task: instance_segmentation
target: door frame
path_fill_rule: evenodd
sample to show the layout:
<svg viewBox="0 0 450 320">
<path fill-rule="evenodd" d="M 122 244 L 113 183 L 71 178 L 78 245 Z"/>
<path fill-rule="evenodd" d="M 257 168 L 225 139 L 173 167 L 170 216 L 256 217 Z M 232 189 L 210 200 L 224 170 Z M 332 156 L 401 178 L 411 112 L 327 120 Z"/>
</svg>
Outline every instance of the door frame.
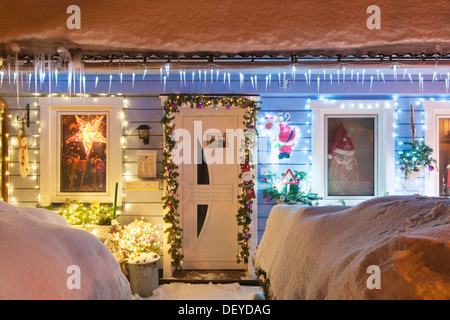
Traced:
<svg viewBox="0 0 450 320">
<path fill-rule="evenodd" d="M 425 138 L 425 142 L 429 147 L 433 149 L 433 158 L 439 161 L 439 135 L 438 131 L 439 127 L 439 118 L 450 118 L 450 101 L 424 101 L 423 105 L 425 112 L 425 121 L 426 125 Z M 425 195 L 435 197 L 439 197 L 439 177 L 440 175 L 438 169 L 431 172 L 429 170 L 425 175 Z"/>
<path fill-rule="evenodd" d="M 256 253 L 257 245 L 257 234 L 258 230 L 257 225 L 257 216 L 258 218 L 257 209 L 257 199 L 255 199 L 252 209 L 252 219 L 250 225 L 250 232 L 251 236 L 249 242 L 250 259 L 249 263 L 243 265 L 246 270 L 247 279 L 256 279 L 255 269 L 251 260 Z M 166 230 L 172 225 L 164 223 L 163 227 L 164 231 L 163 252 L 162 261 L 163 259 L 163 278 L 171 278 L 175 269 L 172 265 L 172 258 L 169 252 L 170 246 L 168 243 L 168 236 Z M 254 182 L 255 184 L 255 190 L 258 190 L 257 181 L 258 164 L 257 143 L 257 139 L 251 151 L 254 158 L 254 165 L 255 167 L 253 171 L 255 176 Z M 163 107 L 168 98 L 168 95 L 160 95 L 161 107 Z M 259 96 L 244 96 L 244 98 L 250 99 L 255 101 L 259 101 Z M 182 194 L 182 187 L 180 183 L 177 194 L 177 195 L 181 204 L 182 200 L 178 196 Z M 231 115 L 236 114 L 235 108 L 226 111 Z M 209 112 L 213 115 L 216 110 L 209 110 L 203 109 L 202 112 Z M 174 119 L 175 127 L 176 127 L 178 117 L 175 115 Z M 180 166 L 178 173 L 182 176 L 182 166 Z M 167 187 L 164 182 L 162 186 L 163 190 L 167 190 Z M 163 135 L 163 143 L 167 137 Z M 180 218 L 180 226 L 182 227 L 181 223 L 182 221 Z M 237 241 L 237 233 L 236 235 L 236 243 Z"/>
</svg>

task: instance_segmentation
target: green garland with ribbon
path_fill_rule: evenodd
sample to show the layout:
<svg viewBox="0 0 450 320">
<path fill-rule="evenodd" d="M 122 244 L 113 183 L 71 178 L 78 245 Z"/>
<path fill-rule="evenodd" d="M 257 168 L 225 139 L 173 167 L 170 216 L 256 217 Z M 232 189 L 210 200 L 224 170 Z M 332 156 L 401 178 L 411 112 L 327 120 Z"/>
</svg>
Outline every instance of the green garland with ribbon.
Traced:
<svg viewBox="0 0 450 320">
<path fill-rule="evenodd" d="M 180 213 L 178 212 L 179 204 L 177 197 L 177 192 L 179 185 L 177 181 L 178 174 L 177 172 L 178 166 L 172 162 L 172 151 L 175 146 L 175 142 L 171 138 L 176 125 L 172 122 L 180 108 L 194 108 L 199 109 L 212 108 L 216 109 L 221 108 L 229 109 L 238 107 L 244 109 L 244 121 L 245 131 L 252 130 L 257 134 L 256 129 L 256 118 L 260 109 L 259 102 L 243 97 L 230 96 L 218 97 L 209 97 L 202 95 L 170 95 L 163 106 L 164 114 L 161 122 L 164 132 L 163 167 L 161 174 L 161 178 L 166 188 L 164 196 L 162 197 L 163 207 L 166 211 L 164 218 L 164 222 L 170 225 L 165 231 L 168 235 L 167 243 L 171 246 L 168 251 L 172 258 L 171 264 L 177 269 L 182 269 L 181 265 L 184 257 L 182 253 L 182 229 L 179 225 L 179 221 Z M 237 197 L 240 206 L 236 215 L 237 223 L 240 228 L 237 237 L 238 243 L 240 247 L 240 252 L 237 257 L 237 263 L 241 262 L 248 263 L 250 250 L 249 249 L 251 214 L 252 214 L 253 200 L 247 198 L 243 187 L 243 183 L 240 183 L 241 192 Z M 254 167 L 252 163 L 253 157 L 252 152 L 254 140 L 249 137 L 249 135 L 245 135 L 245 145 L 243 146 L 245 157 L 245 162 L 250 162 L 252 170 Z"/>
</svg>

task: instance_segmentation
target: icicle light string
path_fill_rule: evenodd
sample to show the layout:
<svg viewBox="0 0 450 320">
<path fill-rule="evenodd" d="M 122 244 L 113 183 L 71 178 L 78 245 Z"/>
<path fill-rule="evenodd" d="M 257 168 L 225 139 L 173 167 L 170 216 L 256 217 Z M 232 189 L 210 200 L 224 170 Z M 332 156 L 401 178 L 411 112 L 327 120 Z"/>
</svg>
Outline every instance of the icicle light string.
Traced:
<svg viewBox="0 0 450 320">
<path fill-rule="evenodd" d="M 362 86 L 366 84 L 365 74 L 369 74 L 370 84 L 366 86 L 370 89 L 374 89 L 375 72 L 377 81 L 383 80 L 383 84 L 388 84 L 384 74 L 379 68 L 370 73 L 365 68 L 355 69 L 351 68 L 349 75 L 344 67 L 339 67 L 333 72 L 333 68 L 317 70 L 306 68 L 299 70 L 295 66 L 291 66 L 289 71 L 278 72 L 278 78 L 281 88 L 286 88 L 286 81 L 289 80 L 292 86 L 297 83 L 296 73 L 304 74 L 304 82 L 310 87 L 314 76 L 320 73 L 322 82 L 329 80 L 331 85 L 339 85 L 347 80 L 354 81 Z M 42 90 L 43 82 L 48 82 L 48 92 L 51 96 L 53 87 L 58 87 L 59 75 L 58 71 L 59 65 L 53 62 L 45 55 L 38 53 L 35 57 L 34 68 L 34 80 L 33 73 L 28 71 L 28 78 L 25 76 L 30 91 L 32 79 L 35 83 L 35 94 Z M 75 93 L 86 94 L 84 82 L 87 77 L 83 64 L 79 62 L 75 65 L 70 60 L 67 65 L 68 71 L 68 85 L 67 90 L 69 94 Z M 219 82 L 220 71 L 212 68 L 208 71 L 204 69 L 192 72 L 191 83 L 200 82 L 205 86 L 209 83 L 213 87 L 214 79 Z M 431 84 L 439 84 L 444 88 L 446 93 L 449 91 L 450 77 L 448 71 L 435 70 L 428 76 Z M 20 85 L 21 76 L 15 72 L 11 73 L 11 69 L 8 65 L 5 73 L 5 66 L 0 72 L 0 86 L 3 85 L 5 74 L 8 78 L 8 82 Z M 244 88 L 246 82 L 253 83 L 252 88 L 257 92 L 258 86 L 257 74 L 245 79 L 243 71 L 236 74 L 239 79 L 239 89 Z M 120 84 L 124 85 L 124 76 L 130 77 L 132 84 L 134 90 L 137 72 L 125 71 L 120 62 L 118 73 Z M 167 90 L 169 76 L 172 72 L 169 63 L 165 66 L 160 68 L 160 79 L 163 89 Z M 425 79 L 428 75 L 418 72 L 417 87 L 419 94 L 424 92 Z M 176 70 L 180 75 L 180 87 L 187 87 L 186 70 Z M 223 72 L 223 84 L 231 91 L 231 73 Z M 414 75 L 407 68 L 403 68 L 403 80 L 407 79 L 406 74 L 412 85 L 415 83 Z M 393 81 L 398 82 L 398 64 L 392 64 L 393 73 L 391 74 Z M 271 86 L 271 74 L 265 74 L 266 83 L 264 90 L 268 91 Z M 151 77 L 145 77 L 149 74 L 147 67 L 143 66 L 142 79 L 151 80 Z M 98 88 L 98 74 L 96 74 L 94 87 Z M 111 94 L 112 74 L 111 70 L 110 83 L 108 93 Z"/>
</svg>

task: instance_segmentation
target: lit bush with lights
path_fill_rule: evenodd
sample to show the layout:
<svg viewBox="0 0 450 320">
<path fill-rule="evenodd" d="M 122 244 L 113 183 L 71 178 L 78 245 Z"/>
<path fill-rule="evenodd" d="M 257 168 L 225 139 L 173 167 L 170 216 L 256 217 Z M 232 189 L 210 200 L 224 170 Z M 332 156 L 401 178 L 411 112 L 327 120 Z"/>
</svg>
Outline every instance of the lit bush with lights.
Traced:
<svg viewBox="0 0 450 320">
<path fill-rule="evenodd" d="M 61 207 L 57 213 L 63 217 L 72 225 L 110 225 L 113 218 L 114 212 L 113 208 L 106 205 L 100 205 L 99 202 L 92 202 L 89 208 L 79 201 L 75 200 L 71 200 L 67 199 L 65 203 Z"/>
<path fill-rule="evenodd" d="M 135 260 L 147 255 L 152 254 L 158 254 L 161 250 L 159 238 L 159 233 L 154 226 L 147 222 L 141 219 L 142 220 L 137 220 L 127 225 L 123 231 L 121 239 L 121 247 L 128 261 Z"/>
</svg>

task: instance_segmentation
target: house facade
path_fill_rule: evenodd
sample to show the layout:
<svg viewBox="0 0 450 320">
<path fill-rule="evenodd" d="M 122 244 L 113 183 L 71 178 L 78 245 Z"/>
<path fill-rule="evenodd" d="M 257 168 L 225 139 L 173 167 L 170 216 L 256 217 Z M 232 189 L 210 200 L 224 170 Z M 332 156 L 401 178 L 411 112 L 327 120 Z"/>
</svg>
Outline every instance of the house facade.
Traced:
<svg viewBox="0 0 450 320">
<path fill-rule="evenodd" d="M 450 116 L 449 85 L 449 57 L 438 44 L 448 45 L 447 39 L 425 42 L 428 35 L 425 31 L 420 46 L 382 37 L 366 46 L 353 42 L 346 36 L 349 47 L 328 46 L 325 57 L 312 48 L 318 43 L 308 42 L 299 50 L 284 48 L 279 55 L 273 44 L 269 54 L 149 54 L 133 53 L 112 54 L 119 49 L 95 49 L 100 55 L 90 54 L 93 43 L 86 45 L 85 50 L 59 47 L 56 53 L 32 55 L 15 49 L 8 38 L 4 43 L 7 48 L 1 70 L 0 99 L 2 110 L 2 199 L 18 206 L 46 206 L 62 203 L 69 198 L 89 203 L 93 201 L 112 204 L 116 193 L 120 214 L 118 219 L 122 226 L 142 217 L 160 230 L 164 237 L 164 248 L 160 265 L 166 278 L 172 275 L 174 256 L 189 269 L 246 269 L 252 277 L 251 259 L 264 233 L 266 222 L 272 207 L 278 203 L 287 203 L 290 190 L 298 189 L 317 196 L 310 199 L 312 205 L 353 205 L 370 198 L 398 194 L 421 194 L 429 196 L 448 196 L 450 185 L 447 167 L 450 163 L 448 149 Z M 408 143 L 424 142 L 434 150 L 431 156 L 438 162 L 419 171 L 418 177 L 407 180 L 401 158 Z M 141 126 L 148 126 L 149 138 L 139 136 Z M 243 158 L 227 157 L 230 151 L 244 154 Z M 28 50 L 33 45 L 25 39 L 21 44 Z M 173 167 L 176 153 L 183 160 Z M 355 24 L 350 24 L 352 31 L 359 30 Z M 239 141 L 240 130 L 245 136 Z M 398 43 L 389 48 L 390 41 Z"/>
</svg>

